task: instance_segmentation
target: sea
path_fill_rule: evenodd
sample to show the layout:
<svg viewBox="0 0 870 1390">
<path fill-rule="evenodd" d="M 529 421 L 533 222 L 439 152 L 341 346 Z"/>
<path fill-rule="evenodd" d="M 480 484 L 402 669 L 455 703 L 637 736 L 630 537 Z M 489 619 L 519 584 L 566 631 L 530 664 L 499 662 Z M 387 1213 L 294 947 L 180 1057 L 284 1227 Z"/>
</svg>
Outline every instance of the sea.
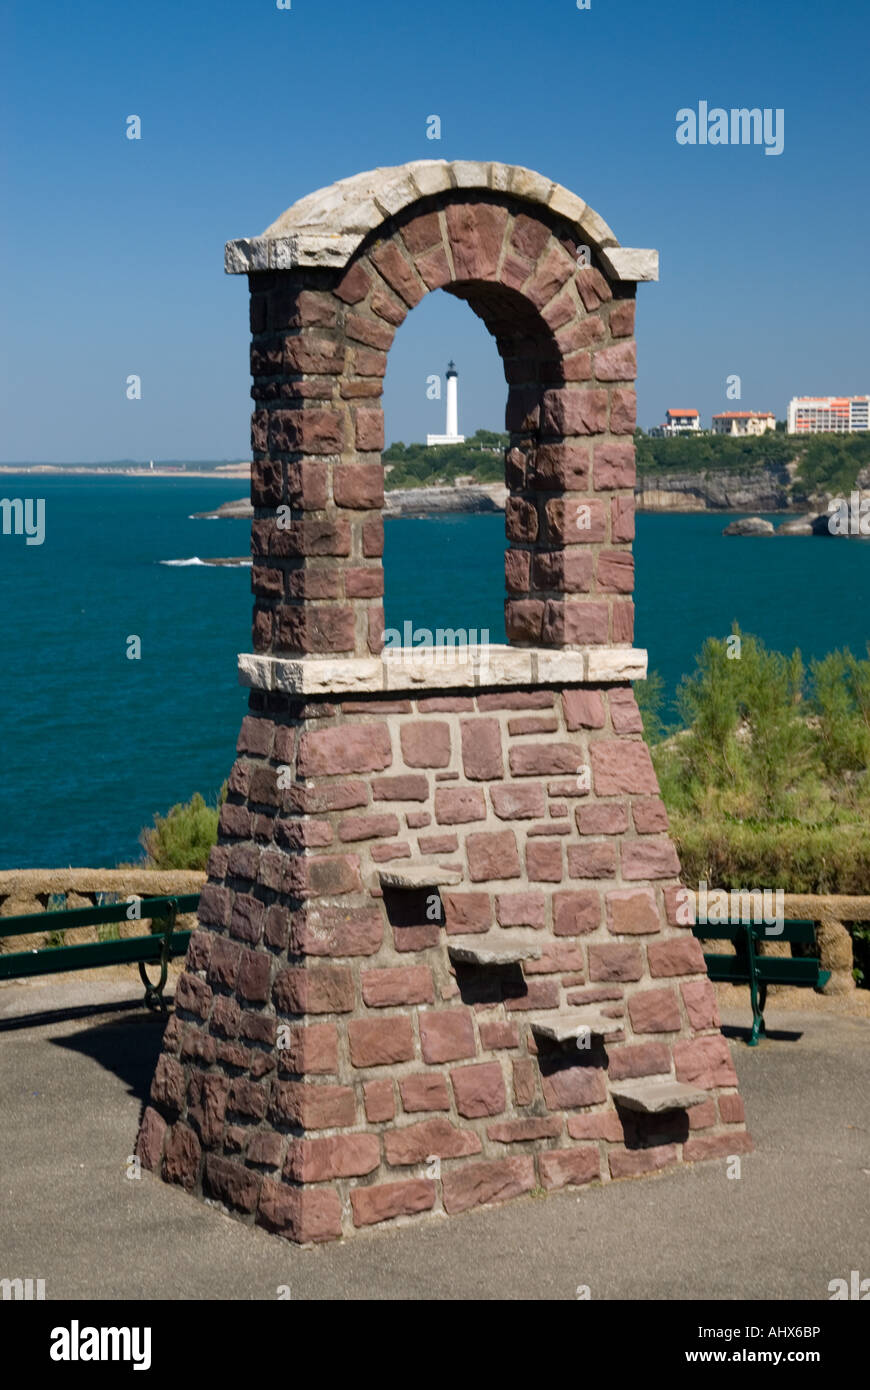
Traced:
<svg viewBox="0 0 870 1390">
<path fill-rule="evenodd" d="M 237 684 L 236 654 L 250 649 L 250 567 L 210 567 L 202 559 L 248 555 L 250 522 L 192 518 L 245 491 L 237 480 L 29 474 L 0 478 L 2 496 L 45 500 L 45 535 L 42 545 L 27 545 L 23 536 L 0 535 L 0 595 L 2 674 L 0 681 L 0 868 L 85 866 L 110 867 L 141 858 L 140 830 L 197 790 L 212 800 L 230 771 L 248 693 Z M 856 539 L 723 537 L 729 514 L 639 514 L 636 544 L 636 645 L 648 648 L 650 670 L 661 673 L 669 703 L 707 636 L 726 636 L 734 623 L 780 651 L 799 648 L 806 660 L 843 647 L 867 655 L 870 545 Z M 386 623 L 391 628 L 460 628 L 504 642 L 503 514 L 389 520 L 385 525 Z"/>
</svg>

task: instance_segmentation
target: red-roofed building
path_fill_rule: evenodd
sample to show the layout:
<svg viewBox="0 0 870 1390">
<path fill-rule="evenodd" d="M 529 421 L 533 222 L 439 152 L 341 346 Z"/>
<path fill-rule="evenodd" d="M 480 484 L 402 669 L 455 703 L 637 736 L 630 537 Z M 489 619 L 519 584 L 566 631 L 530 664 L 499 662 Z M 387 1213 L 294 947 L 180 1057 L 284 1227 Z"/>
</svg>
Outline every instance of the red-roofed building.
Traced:
<svg viewBox="0 0 870 1390">
<path fill-rule="evenodd" d="M 776 424 L 775 415 L 770 412 L 737 411 L 719 413 L 712 416 L 712 433 L 736 436 L 754 436 L 775 430 Z"/>
<path fill-rule="evenodd" d="M 666 422 L 662 425 L 649 431 L 651 435 L 661 437 L 669 437 L 677 435 L 700 433 L 700 421 L 699 412 L 694 409 L 667 409 L 666 414 Z"/>
</svg>

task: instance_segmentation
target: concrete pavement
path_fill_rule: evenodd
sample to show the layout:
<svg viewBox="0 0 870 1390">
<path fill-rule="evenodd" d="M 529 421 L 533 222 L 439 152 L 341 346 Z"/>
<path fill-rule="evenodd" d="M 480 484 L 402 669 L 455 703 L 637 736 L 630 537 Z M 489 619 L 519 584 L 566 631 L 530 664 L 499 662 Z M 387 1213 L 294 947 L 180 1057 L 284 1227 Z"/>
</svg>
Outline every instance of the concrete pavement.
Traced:
<svg viewBox="0 0 870 1390">
<path fill-rule="evenodd" d="M 775 1036 L 755 1050 L 731 1041 L 756 1152 L 743 1159 L 741 1179 L 727 1179 L 724 1161 L 694 1165 L 676 1174 L 536 1197 L 419 1226 L 365 1232 L 343 1243 L 303 1251 L 240 1223 L 149 1176 L 133 1182 L 125 1174 L 159 1046 L 163 1023 L 142 1009 L 140 986 L 94 976 L 3 987 L 0 996 L 0 1277 L 44 1278 L 47 1298 L 113 1298 L 273 1299 L 287 1285 L 292 1299 L 576 1299 L 581 1284 L 597 1299 L 829 1299 L 828 1282 L 855 1269 L 870 1277 L 870 1020 L 817 1013 L 767 1012 Z M 746 1023 L 747 1009 L 725 1021 Z"/>
</svg>

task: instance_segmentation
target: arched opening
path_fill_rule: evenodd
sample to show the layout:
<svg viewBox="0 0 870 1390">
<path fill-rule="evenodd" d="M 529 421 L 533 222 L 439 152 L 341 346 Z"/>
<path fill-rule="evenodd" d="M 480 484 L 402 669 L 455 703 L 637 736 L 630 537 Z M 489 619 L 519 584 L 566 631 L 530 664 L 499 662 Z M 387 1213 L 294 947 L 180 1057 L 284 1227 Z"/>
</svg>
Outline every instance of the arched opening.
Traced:
<svg viewBox="0 0 870 1390">
<path fill-rule="evenodd" d="M 403 646 L 432 644 L 439 629 L 463 634 L 468 642 L 504 642 L 504 433 L 506 389 L 503 369 L 488 328 L 453 296 L 437 292 L 427 295 L 400 326 L 388 357 L 384 389 L 385 441 L 384 461 L 385 489 L 384 592 L 385 642 L 401 640 Z M 457 370 L 458 425 L 463 444 L 427 444 L 428 437 L 444 435 L 447 415 L 447 363 L 455 358 Z M 477 430 L 488 432 L 483 440 L 477 438 Z"/>
</svg>

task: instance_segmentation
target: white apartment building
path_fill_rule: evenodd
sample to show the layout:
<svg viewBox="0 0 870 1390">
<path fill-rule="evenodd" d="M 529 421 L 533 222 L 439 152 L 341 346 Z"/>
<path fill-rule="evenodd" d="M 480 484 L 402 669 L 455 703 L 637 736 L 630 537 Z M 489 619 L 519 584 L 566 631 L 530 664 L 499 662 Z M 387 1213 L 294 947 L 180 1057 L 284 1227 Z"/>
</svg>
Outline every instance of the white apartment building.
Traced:
<svg viewBox="0 0 870 1390">
<path fill-rule="evenodd" d="M 723 412 L 712 416 L 712 429 L 714 434 L 737 436 L 757 436 L 769 431 L 775 431 L 776 419 L 774 413 L 766 412 L 741 411 L 743 412 Z"/>
<path fill-rule="evenodd" d="M 669 437 L 700 432 L 700 422 L 699 411 L 692 409 L 667 409 L 666 414 L 666 420 L 664 424 L 650 430 L 650 435 L 657 437 Z"/>
<path fill-rule="evenodd" d="M 870 396 L 849 397 L 795 397 L 789 403 L 787 419 L 787 433 L 794 434 L 867 431 L 870 427 Z"/>
</svg>

